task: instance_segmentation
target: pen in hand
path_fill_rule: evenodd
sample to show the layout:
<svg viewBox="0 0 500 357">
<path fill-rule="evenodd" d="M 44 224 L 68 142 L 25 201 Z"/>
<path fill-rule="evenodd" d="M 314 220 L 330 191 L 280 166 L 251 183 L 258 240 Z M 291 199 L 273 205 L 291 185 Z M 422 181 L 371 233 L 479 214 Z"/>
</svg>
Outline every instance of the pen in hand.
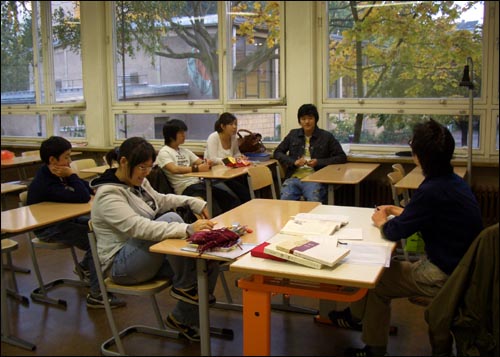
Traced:
<svg viewBox="0 0 500 357">
<path fill-rule="evenodd" d="M 375 210 L 379 211 L 381 209 L 376 205 L 374 206 Z"/>
</svg>

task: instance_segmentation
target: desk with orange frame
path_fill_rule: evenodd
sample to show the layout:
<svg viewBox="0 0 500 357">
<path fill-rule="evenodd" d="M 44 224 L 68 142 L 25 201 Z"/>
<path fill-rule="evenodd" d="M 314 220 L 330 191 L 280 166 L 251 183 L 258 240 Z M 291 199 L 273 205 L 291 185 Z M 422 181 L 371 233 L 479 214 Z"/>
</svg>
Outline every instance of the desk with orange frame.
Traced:
<svg viewBox="0 0 500 357">
<path fill-rule="evenodd" d="M 395 185 L 396 188 L 409 189 L 417 189 L 423 181 L 424 177 L 420 166 L 416 166 L 415 168 L 406 175 L 398 182 Z M 461 177 L 464 178 L 467 172 L 467 168 L 462 166 L 454 166 L 454 172 Z"/>
<path fill-rule="evenodd" d="M 243 278 L 238 281 L 238 286 L 242 289 L 243 297 L 243 355 L 269 355 L 271 351 L 271 294 L 276 293 L 304 296 L 319 299 L 349 302 L 361 299 L 366 293 L 368 289 L 374 288 L 385 268 L 381 266 L 343 263 L 330 268 L 314 269 L 289 262 L 280 262 L 268 259 L 261 259 L 247 254 L 230 265 L 230 270 L 239 273 L 249 274 L 249 277 Z M 384 242 L 388 249 L 394 250 L 395 243 L 384 241 L 381 237 L 379 229 L 372 224 L 371 217 L 373 209 L 367 208 L 322 205 L 313 209 L 310 213 L 321 214 L 335 214 L 346 215 L 350 218 L 348 227 L 362 228 L 364 241 L 375 242 Z M 284 211 L 283 218 L 288 218 L 288 214 Z"/>
<path fill-rule="evenodd" d="M 48 226 L 58 222 L 74 218 L 82 215 L 89 214 L 91 209 L 91 203 L 76 204 L 68 203 L 43 202 L 40 203 L 4 211 L 1 212 L 1 233 L 2 239 L 21 234 L 26 233 L 32 230 Z M 8 343 L 31 350 L 33 350 L 37 347 L 31 343 L 11 335 L 9 323 L 8 319 L 9 315 L 7 310 L 6 291 L 6 287 L 4 283 L 3 270 L 2 267 L 1 278 L 1 282 L 2 342 Z"/>
<path fill-rule="evenodd" d="M 245 234 L 242 238 L 243 243 L 249 243 L 258 244 L 265 241 L 277 233 L 285 224 L 290 217 L 302 212 L 308 212 L 315 207 L 321 205 L 317 202 L 292 201 L 265 199 L 254 199 L 212 219 L 217 222 L 216 228 L 231 226 L 234 222 L 238 222 L 243 225 L 247 225 L 254 232 Z M 201 355 L 208 356 L 211 354 L 210 338 L 210 328 L 208 308 L 208 285 L 206 271 L 206 260 L 216 260 L 227 261 L 227 259 L 206 254 L 200 256 L 198 253 L 180 250 L 187 245 L 186 240 L 168 239 L 151 246 L 150 250 L 157 253 L 168 254 L 197 258 L 198 289 L 199 299 L 200 328 L 201 344 Z"/>
<path fill-rule="evenodd" d="M 214 165 L 209 171 L 203 172 L 194 172 L 183 174 L 186 176 L 203 178 L 206 186 L 207 198 L 207 202 L 208 210 L 211 216 L 213 215 L 213 197 L 212 190 L 213 180 L 229 180 L 247 174 L 247 167 L 232 168 L 224 165 Z M 274 159 L 269 160 L 260 162 L 253 163 L 256 165 L 264 165 L 268 166 L 273 165 L 277 165 L 278 161 Z M 279 174 L 278 177 L 279 180 Z"/>
<path fill-rule="evenodd" d="M 305 182 L 314 182 L 327 184 L 328 188 L 328 205 L 334 205 L 334 185 L 341 185 L 350 184 L 355 185 L 355 206 L 360 206 L 360 191 L 359 184 L 368 176 L 378 168 L 381 164 L 371 163 L 363 163 L 349 162 L 349 163 L 329 165 L 302 179 Z"/>
</svg>

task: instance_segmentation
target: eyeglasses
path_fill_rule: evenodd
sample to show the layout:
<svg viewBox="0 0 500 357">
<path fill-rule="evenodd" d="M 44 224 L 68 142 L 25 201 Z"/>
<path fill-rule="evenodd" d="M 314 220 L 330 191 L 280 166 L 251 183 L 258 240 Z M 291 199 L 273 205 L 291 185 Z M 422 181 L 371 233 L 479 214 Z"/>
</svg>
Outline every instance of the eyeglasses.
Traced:
<svg viewBox="0 0 500 357">
<path fill-rule="evenodd" d="M 153 166 L 149 166 L 139 165 L 136 167 L 142 172 L 150 172 L 152 170 Z"/>
</svg>

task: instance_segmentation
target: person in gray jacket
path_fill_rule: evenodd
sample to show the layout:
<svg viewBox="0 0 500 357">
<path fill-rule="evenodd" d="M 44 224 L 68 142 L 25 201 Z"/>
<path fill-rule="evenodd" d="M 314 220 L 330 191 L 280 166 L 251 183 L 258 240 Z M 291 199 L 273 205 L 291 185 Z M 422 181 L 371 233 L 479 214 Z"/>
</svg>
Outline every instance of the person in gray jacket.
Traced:
<svg viewBox="0 0 500 357">
<path fill-rule="evenodd" d="M 111 150 L 106 156 L 108 163 L 116 161 L 119 167 L 109 169 L 101 176 L 91 181 L 91 186 L 96 192 L 91 212 L 91 217 L 97 241 L 98 254 L 103 271 L 117 284 L 132 285 L 144 282 L 156 277 L 168 277 L 172 279 L 173 285 L 169 295 L 179 300 L 174 309 L 166 318 L 167 326 L 180 332 L 191 341 L 199 341 L 198 300 L 196 266 L 195 259 L 179 256 L 158 254 L 149 251 L 150 246 L 165 239 L 184 239 L 196 232 L 213 228 L 214 222 L 210 221 L 206 202 L 198 198 L 181 195 L 159 193 L 152 188 L 146 177 L 152 169 L 156 156 L 155 148 L 144 139 L 139 137 L 133 137 L 124 141 L 119 148 Z M 216 303 L 212 294 L 218 277 L 218 262 L 208 261 L 210 304 Z M 187 206 L 195 213 L 203 217 L 191 224 L 185 223 L 179 215 L 172 210 L 182 206 Z"/>
</svg>

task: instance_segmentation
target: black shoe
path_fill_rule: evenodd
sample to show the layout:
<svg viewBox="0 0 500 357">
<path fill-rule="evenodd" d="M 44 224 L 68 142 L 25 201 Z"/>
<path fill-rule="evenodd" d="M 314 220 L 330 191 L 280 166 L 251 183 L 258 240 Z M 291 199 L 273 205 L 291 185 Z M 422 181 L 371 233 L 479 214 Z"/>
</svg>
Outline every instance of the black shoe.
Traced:
<svg viewBox="0 0 500 357">
<path fill-rule="evenodd" d="M 388 356 L 388 354 L 386 353 L 380 355 L 376 355 L 371 349 L 369 346 L 365 346 L 365 347 L 361 349 L 357 348 L 347 348 L 344 352 L 344 357 L 377 357 Z"/>
<path fill-rule="evenodd" d="M 190 326 L 179 323 L 173 316 L 174 315 L 170 314 L 166 317 L 165 321 L 166 325 L 170 328 L 178 331 L 185 337 L 190 340 L 195 342 L 199 342 L 200 341 L 200 337 L 198 328 L 194 326 Z"/>
<path fill-rule="evenodd" d="M 93 296 L 89 293 L 87 296 L 86 300 L 86 304 L 88 308 L 98 309 L 102 309 L 105 308 L 104 301 L 102 295 L 97 296 Z M 111 308 L 115 308 L 122 307 L 126 305 L 126 302 L 123 300 L 110 293 L 108 293 L 108 298 L 110 305 Z"/>
<path fill-rule="evenodd" d="M 183 301 L 190 304 L 197 305 L 198 305 L 199 299 L 197 289 L 198 288 L 194 287 L 190 289 L 179 289 L 172 286 L 172 287 L 170 291 L 170 295 L 175 298 Z M 214 305 L 216 302 L 216 297 L 211 294 L 209 294 L 209 305 Z"/>
<path fill-rule="evenodd" d="M 361 322 L 357 322 L 353 320 L 351 313 L 349 308 L 347 308 L 342 311 L 338 311 L 332 310 L 328 315 L 333 325 L 340 328 L 351 329 L 357 331 L 362 331 L 362 326 Z"/>
<path fill-rule="evenodd" d="M 87 283 L 91 282 L 90 281 L 90 270 L 86 269 L 80 262 L 77 267 L 76 265 L 73 270 L 74 274 L 75 274 L 83 281 Z"/>
</svg>

